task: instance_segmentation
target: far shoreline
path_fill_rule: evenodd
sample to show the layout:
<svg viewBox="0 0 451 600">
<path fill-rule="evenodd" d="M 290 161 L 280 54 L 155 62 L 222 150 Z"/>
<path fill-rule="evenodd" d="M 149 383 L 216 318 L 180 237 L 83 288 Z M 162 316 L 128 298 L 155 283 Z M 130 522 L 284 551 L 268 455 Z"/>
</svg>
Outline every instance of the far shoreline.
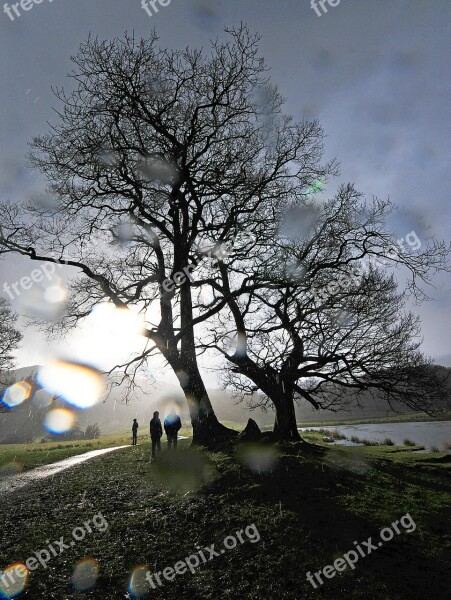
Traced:
<svg viewBox="0 0 451 600">
<path fill-rule="evenodd" d="M 410 413 L 399 415 L 392 415 L 384 417 L 361 418 L 357 419 L 353 418 L 348 419 L 324 420 L 314 420 L 310 421 L 302 420 L 303 421 L 297 420 L 298 427 L 306 427 L 310 426 L 314 427 L 329 426 L 358 425 L 372 424 L 395 423 L 422 422 L 445 422 L 451 420 L 451 411 L 447 411 L 442 414 L 435 416 L 428 415 L 422 412 L 418 413 Z"/>
</svg>

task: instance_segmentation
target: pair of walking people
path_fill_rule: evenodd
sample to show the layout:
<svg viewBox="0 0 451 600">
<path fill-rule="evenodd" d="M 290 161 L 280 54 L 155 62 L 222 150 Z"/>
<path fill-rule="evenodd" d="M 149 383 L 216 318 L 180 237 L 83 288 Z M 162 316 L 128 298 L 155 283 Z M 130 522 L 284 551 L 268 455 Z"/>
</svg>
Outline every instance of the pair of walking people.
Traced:
<svg viewBox="0 0 451 600">
<path fill-rule="evenodd" d="M 168 449 L 172 448 L 176 449 L 177 443 L 178 432 L 181 428 L 181 419 L 176 413 L 174 409 L 172 409 L 164 421 L 164 430 L 167 436 L 168 445 Z M 163 430 L 158 411 L 154 411 L 152 420 L 150 422 L 150 434 L 152 445 L 152 450 L 151 455 L 153 459 L 156 455 L 156 450 L 161 451 L 161 438 L 163 434 Z"/>
</svg>

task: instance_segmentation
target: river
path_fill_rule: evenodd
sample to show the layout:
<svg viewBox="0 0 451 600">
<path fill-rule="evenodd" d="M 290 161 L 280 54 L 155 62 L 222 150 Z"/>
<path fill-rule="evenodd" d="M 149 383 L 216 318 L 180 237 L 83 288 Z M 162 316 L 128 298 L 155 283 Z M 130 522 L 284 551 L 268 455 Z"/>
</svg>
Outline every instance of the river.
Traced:
<svg viewBox="0 0 451 600">
<path fill-rule="evenodd" d="M 377 424 L 345 425 L 334 425 L 319 427 L 311 427 L 301 428 L 300 431 L 308 429 L 315 430 L 322 429 L 337 430 L 349 439 L 353 436 L 363 439 L 374 441 L 382 441 L 386 438 L 390 438 L 396 445 L 403 445 L 404 440 L 408 439 L 428 449 L 434 446 L 443 451 L 446 442 L 451 444 L 451 421 L 436 421 L 432 422 L 383 423 Z"/>
</svg>

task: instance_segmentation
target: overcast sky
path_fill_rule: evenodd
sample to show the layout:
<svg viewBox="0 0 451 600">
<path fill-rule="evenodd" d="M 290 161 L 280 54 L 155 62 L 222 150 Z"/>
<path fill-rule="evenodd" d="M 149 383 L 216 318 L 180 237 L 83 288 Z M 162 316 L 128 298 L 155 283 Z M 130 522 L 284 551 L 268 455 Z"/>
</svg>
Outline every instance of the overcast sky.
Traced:
<svg viewBox="0 0 451 600">
<path fill-rule="evenodd" d="M 263 36 L 261 47 L 274 81 L 287 99 L 286 109 L 297 118 L 318 118 L 327 134 L 326 157 L 336 156 L 340 163 L 342 175 L 337 181 L 351 181 L 368 196 L 389 197 L 405 209 L 399 223 L 400 237 L 413 230 L 422 238 L 427 223 L 438 238 L 448 238 L 451 230 L 449 126 L 450 86 L 449 70 L 451 9 L 450 0 L 345 0 L 319 17 L 310 5 L 310 0 L 173 0 L 150 18 L 141 7 L 141 0 L 45 0 L 11 20 L 6 13 L 0 12 L 1 80 L 0 129 L 2 142 L 0 152 L 0 186 L 2 196 L 15 200 L 38 189 L 40 181 L 25 169 L 27 144 L 33 136 L 45 132 L 55 103 L 50 87 L 65 84 L 65 74 L 71 68 L 70 57 L 90 32 L 106 40 L 134 30 L 137 36 L 148 36 L 154 26 L 159 35 L 161 46 L 178 48 L 207 45 L 210 38 L 224 36 L 222 28 L 244 22 Z M 435 293 L 435 301 L 415 309 L 423 317 L 424 351 L 439 362 L 451 365 L 450 281 L 443 277 Z M 17 360 L 20 366 L 41 362 L 51 347 L 42 335 L 28 328 Z M 0 282 L 13 282 L 30 273 L 31 267 L 26 261 L 11 258 L 0 263 Z M 215 385 L 211 374 L 207 383 Z"/>
</svg>

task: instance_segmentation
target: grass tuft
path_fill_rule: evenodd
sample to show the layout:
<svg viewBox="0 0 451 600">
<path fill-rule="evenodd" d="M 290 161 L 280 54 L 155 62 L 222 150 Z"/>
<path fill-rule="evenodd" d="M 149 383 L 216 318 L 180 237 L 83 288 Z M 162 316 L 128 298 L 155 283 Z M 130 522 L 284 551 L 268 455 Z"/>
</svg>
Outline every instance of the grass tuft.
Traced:
<svg viewBox="0 0 451 600">
<path fill-rule="evenodd" d="M 366 446 L 375 446 L 379 445 L 379 442 L 375 440 L 362 439 L 361 442 Z"/>
</svg>

